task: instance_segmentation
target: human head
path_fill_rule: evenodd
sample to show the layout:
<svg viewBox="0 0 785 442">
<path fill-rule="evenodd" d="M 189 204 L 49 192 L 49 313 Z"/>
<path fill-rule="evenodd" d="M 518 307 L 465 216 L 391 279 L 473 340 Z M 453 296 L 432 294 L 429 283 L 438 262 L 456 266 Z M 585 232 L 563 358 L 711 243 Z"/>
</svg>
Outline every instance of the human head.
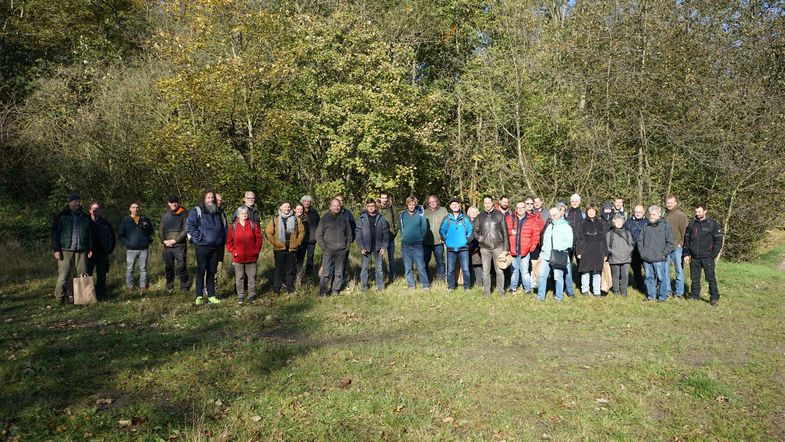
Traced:
<svg viewBox="0 0 785 442">
<path fill-rule="evenodd" d="M 467 215 L 471 221 L 475 220 L 479 214 L 479 210 L 476 206 L 472 206 L 467 209 Z"/>
<path fill-rule="evenodd" d="M 517 216 L 522 217 L 526 214 L 526 204 L 523 202 L 517 202 L 515 206 L 515 212 Z"/>
<path fill-rule="evenodd" d="M 645 215 L 646 210 L 644 206 L 640 204 L 639 204 L 634 207 L 634 217 L 637 219 L 643 219 Z"/>
<path fill-rule="evenodd" d="M 281 203 L 279 208 L 282 214 L 287 215 L 291 212 L 291 204 L 289 201 L 285 200 Z"/>
<path fill-rule="evenodd" d="M 89 204 L 88 210 L 92 218 L 96 219 L 100 216 L 102 205 L 99 201 L 95 200 Z"/>
<path fill-rule="evenodd" d="M 221 194 L 217 193 L 215 193 L 215 205 L 219 208 L 221 208 L 222 207 L 223 199 Z"/>
<path fill-rule="evenodd" d="M 502 195 L 499 200 L 499 207 L 505 212 L 508 208 L 509 210 L 510 201 L 508 196 L 504 195 Z"/>
<path fill-rule="evenodd" d="M 562 212 L 558 207 L 554 207 L 550 209 L 549 210 L 549 216 L 554 222 L 559 220 L 562 216 Z"/>
<path fill-rule="evenodd" d="M 493 208 L 493 198 L 489 195 L 485 195 L 483 198 L 483 206 L 485 210 L 489 212 L 494 209 Z"/>
<path fill-rule="evenodd" d="M 246 191 L 244 194 L 244 204 L 248 207 L 253 207 L 255 203 L 256 197 L 253 191 Z"/>
<path fill-rule="evenodd" d="M 171 195 L 167 200 L 167 204 L 171 211 L 175 211 L 179 208 L 180 204 L 179 201 L 180 201 L 178 196 L 176 195 Z"/>
<path fill-rule="evenodd" d="M 581 198 L 579 194 L 575 193 L 570 198 L 570 206 L 574 209 L 580 208 L 579 207 L 581 202 Z"/>
<path fill-rule="evenodd" d="M 618 198 L 615 198 L 613 205 L 616 210 L 622 210 L 623 208 L 624 203 L 624 199 L 620 197 L 616 197 Z"/>
<path fill-rule="evenodd" d="M 375 215 L 377 210 L 377 207 L 376 200 L 372 198 L 370 198 L 366 200 L 366 210 L 369 215 Z"/>
<path fill-rule="evenodd" d="M 613 224 L 615 228 L 620 229 L 623 227 L 625 221 L 624 217 L 620 214 L 617 214 L 613 219 Z"/>
<path fill-rule="evenodd" d="M 586 207 L 586 217 L 589 218 L 595 218 L 597 215 L 598 209 L 596 205 L 592 204 Z"/>
<path fill-rule="evenodd" d="M 75 193 L 71 193 L 73 194 L 69 194 L 67 198 L 68 204 L 70 210 L 75 212 L 76 211 L 81 207 L 81 199 L 79 195 Z"/>
<path fill-rule="evenodd" d="M 451 213 L 456 213 L 460 212 L 461 207 L 461 203 L 460 199 L 456 198 L 452 198 L 449 203 L 449 208 Z"/>
<path fill-rule="evenodd" d="M 539 197 L 534 197 L 533 199 L 533 203 L 534 209 L 538 210 L 542 209 L 543 203 L 542 199 Z"/>
<path fill-rule="evenodd" d="M 433 194 L 428 196 L 428 205 L 430 209 L 434 210 L 438 208 L 440 203 L 439 199 L 435 194 L 434 196 Z"/>
<path fill-rule="evenodd" d="M 534 200 L 530 197 L 526 197 L 524 200 L 525 211 L 530 213 L 533 211 L 534 207 Z"/>
<path fill-rule="evenodd" d="M 563 201 L 559 201 L 556 205 L 555 208 L 559 210 L 561 214 L 561 216 L 564 216 L 566 213 L 567 209 L 567 205 Z"/>
<path fill-rule="evenodd" d="M 386 207 L 388 206 L 390 202 L 390 198 L 388 193 L 386 192 L 381 192 L 380 195 L 379 200 L 382 207 Z"/>
<path fill-rule="evenodd" d="M 202 200 L 205 206 L 210 205 L 215 205 L 216 197 L 216 195 L 214 191 L 210 189 L 207 189 L 202 195 Z"/>
<path fill-rule="evenodd" d="M 300 202 L 304 208 L 305 209 L 309 209 L 313 203 L 313 198 L 309 195 L 305 195 L 301 197 Z"/>
<path fill-rule="evenodd" d="M 656 222 L 660 219 L 662 212 L 661 206 L 653 205 L 648 208 L 648 220 L 652 223 Z"/>
<path fill-rule="evenodd" d="M 303 204 L 301 203 L 297 203 L 294 208 L 294 211 L 295 215 L 299 217 L 303 215 L 305 211 L 305 208 Z"/>
<path fill-rule="evenodd" d="M 413 196 L 409 196 L 406 200 L 407 210 L 410 212 L 414 212 L 415 209 L 417 204 L 417 199 Z"/>
<path fill-rule="evenodd" d="M 707 214 L 707 209 L 705 204 L 701 203 L 695 206 L 695 215 L 697 219 L 702 220 L 706 218 Z"/>
<path fill-rule="evenodd" d="M 667 196 L 665 201 L 667 210 L 670 211 L 674 210 L 678 205 L 678 203 L 677 199 L 674 195 L 671 195 Z"/>
<path fill-rule="evenodd" d="M 129 210 L 131 216 L 139 216 L 141 210 L 140 206 L 136 201 L 132 201 L 130 205 Z"/>
<path fill-rule="evenodd" d="M 246 220 L 248 217 L 248 209 L 245 207 L 241 206 L 238 210 L 237 215 L 238 219 L 242 220 Z"/>
<path fill-rule="evenodd" d="M 342 195 L 336 195 L 335 198 L 336 199 L 340 202 L 341 207 L 343 207 L 344 203 L 344 199 Z"/>
<path fill-rule="evenodd" d="M 341 209 L 341 203 L 340 199 L 336 198 L 333 198 L 330 202 L 330 211 L 335 214 L 339 213 Z"/>
</svg>

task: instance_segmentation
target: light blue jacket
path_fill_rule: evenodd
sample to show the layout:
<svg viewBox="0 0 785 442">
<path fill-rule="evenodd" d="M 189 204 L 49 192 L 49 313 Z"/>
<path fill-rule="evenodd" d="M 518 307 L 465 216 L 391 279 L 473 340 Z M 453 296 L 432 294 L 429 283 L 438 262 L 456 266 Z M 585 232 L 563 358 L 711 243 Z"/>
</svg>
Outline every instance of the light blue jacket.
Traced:
<svg viewBox="0 0 785 442">
<path fill-rule="evenodd" d="M 549 260 L 552 248 L 559 251 L 565 251 L 571 248 L 573 244 L 573 232 L 572 228 L 568 222 L 561 217 L 559 220 L 549 225 L 545 231 L 543 238 L 541 251 L 540 255 L 542 259 Z"/>
<path fill-rule="evenodd" d="M 440 227 L 440 234 L 448 250 L 455 252 L 463 250 L 468 250 L 468 243 L 471 238 L 473 230 L 472 224 L 464 214 L 462 210 L 456 216 L 453 212 L 444 218 Z"/>
</svg>

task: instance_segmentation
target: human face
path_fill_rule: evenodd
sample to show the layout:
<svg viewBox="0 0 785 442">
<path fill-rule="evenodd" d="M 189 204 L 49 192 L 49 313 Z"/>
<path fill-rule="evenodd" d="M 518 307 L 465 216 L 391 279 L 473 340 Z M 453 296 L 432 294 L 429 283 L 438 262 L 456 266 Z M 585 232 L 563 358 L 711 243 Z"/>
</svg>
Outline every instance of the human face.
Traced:
<svg viewBox="0 0 785 442">
<path fill-rule="evenodd" d="M 439 202 L 437 198 L 433 197 L 430 197 L 428 200 L 428 204 L 430 209 L 432 210 L 436 210 L 439 206 Z"/>
<path fill-rule="evenodd" d="M 487 211 L 491 211 L 493 208 L 493 200 L 490 198 L 484 198 L 483 201 L 483 205 L 485 210 Z"/>
<path fill-rule="evenodd" d="M 208 192 L 204 197 L 204 204 L 207 205 L 211 204 L 215 204 L 216 196 L 213 192 Z"/>
<path fill-rule="evenodd" d="M 68 203 L 69 209 L 74 212 L 76 212 L 81 206 L 81 200 L 77 199 Z"/>
<path fill-rule="evenodd" d="M 311 206 L 311 201 L 306 199 L 307 200 L 303 200 L 301 203 L 305 209 L 309 209 Z"/>
<path fill-rule="evenodd" d="M 373 215 L 376 213 L 377 209 L 376 203 L 370 203 L 366 204 L 366 210 L 369 215 Z"/>
<path fill-rule="evenodd" d="M 533 204 L 534 208 L 538 210 L 542 208 L 543 203 L 542 201 L 539 197 L 535 197 L 533 200 Z"/>
<path fill-rule="evenodd" d="M 341 196 L 337 196 L 335 197 L 340 203 L 341 207 L 343 207 L 344 201 L 343 197 Z"/>
<path fill-rule="evenodd" d="M 101 207 L 97 204 L 92 204 L 89 209 L 89 212 L 92 218 L 96 219 L 100 217 L 101 211 Z"/>
<path fill-rule="evenodd" d="M 287 215 L 289 214 L 291 210 L 291 206 L 290 203 L 286 202 L 281 204 L 280 209 L 283 214 Z"/>
<path fill-rule="evenodd" d="M 637 219 L 643 219 L 645 214 L 645 210 L 643 206 L 636 206 L 634 210 L 634 217 Z"/>
<path fill-rule="evenodd" d="M 666 207 L 668 211 L 670 211 L 674 210 L 677 206 L 677 202 L 675 198 L 670 198 L 666 200 Z"/>
<path fill-rule="evenodd" d="M 409 202 L 407 202 L 407 210 L 410 212 L 414 212 L 416 205 L 417 204 L 413 201 Z"/>
<path fill-rule="evenodd" d="M 303 215 L 304 211 L 304 206 L 302 205 L 297 205 L 294 210 L 295 214 L 295 215 L 299 217 Z"/>
<path fill-rule="evenodd" d="M 532 212 L 532 211 L 534 207 L 534 201 L 531 199 L 526 199 L 524 202 L 526 212 Z"/>
<path fill-rule="evenodd" d="M 661 215 L 655 211 L 649 211 L 648 216 L 648 218 L 649 222 L 653 223 L 657 222 L 660 219 Z"/>
<path fill-rule="evenodd" d="M 246 206 L 248 207 L 252 207 L 255 203 L 255 194 L 252 192 L 246 192 L 244 196 L 244 201 Z"/>
<path fill-rule="evenodd" d="M 451 212 L 456 213 L 460 211 L 460 203 L 456 201 L 452 201 L 449 206 L 451 211 Z"/>
<path fill-rule="evenodd" d="M 238 219 L 244 221 L 248 219 L 248 215 L 247 211 L 240 211 L 238 214 Z"/>
<path fill-rule="evenodd" d="M 580 205 L 581 200 L 579 199 L 571 199 L 570 202 L 571 207 L 575 209 L 577 209 Z"/>
<path fill-rule="evenodd" d="M 586 212 L 586 216 L 589 218 L 593 218 L 596 217 L 597 213 L 595 209 L 593 208 L 588 208 Z"/>
<path fill-rule="evenodd" d="M 526 207 L 525 203 L 521 202 L 517 202 L 515 207 L 515 211 L 517 215 L 517 216 L 522 217 L 526 214 Z"/>
<path fill-rule="evenodd" d="M 129 207 L 130 214 L 133 216 L 138 216 L 140 213 L 140 207 L 138 204 L 134 203 Z"/>
<path fill-rule="evenodd" d="M 389 196 L 386 194 L 381 194 L 379 200 L 380 198 L 380 203 L 382 207 L 387 207 L 389 203 Z"/>
<path fill-rule="evenodd" d="M 500 199 L 499 204 L 500 208 L 505 211 L 509 208 L 509 203 L 510 205 L 509 198 L 505 197 L 504 197 Z"/>
<path fill-rule="evenodd" d="M 554 222 L 559 220 L 562 216 L 562 214 L 560 210 L 559 212 L 555 212 L 549 215 Z"/>
<path fill-rule="evenodd" d="M 168 206 L 172 212 L 176 211 L 179 207 L 179 203 L 177 202 L 167 202 Z"/>
<path fill-rule="evenodd" d="M 337 214 L 340 212 L 341 208 L 341 204 L 339 200 L 337 199 L 333 199 L 330 204 L 330 209 L 332 213 Z"/>
<path fill-rule="evenodd" d="M 563 216 L 565 215 L 567 210 L 566 206 L 560 206 L 559 209 L 560 215 Z"/>
<path fill-rule="evenodd" d="M 215 203 L 218 208 L 222 207 L 222 201 L 223 203 L 222 195 L 216 193 L 215 196 Z"/>
<path fill-rule="evenodd" d="M 617 210 L 621 210 L 623 207 L 624 202 L 623 198 L 616 198 L 614 202 L 614 208 Z"/>
<path fill-rule="evenodd" d="M 615 228 L 620 229 L 623 227 L 624 222 L 622 219 L 618 218 L 614 218 L 613 223 Z"/>
<path fill-rule="evenodd" d="M 706 209 L 705 211 L 702 207 L 696 207 L 695 210 L 695 215 L 697 219 L 702 220 L 706 218 L 707 213 Z"/>
</svg>

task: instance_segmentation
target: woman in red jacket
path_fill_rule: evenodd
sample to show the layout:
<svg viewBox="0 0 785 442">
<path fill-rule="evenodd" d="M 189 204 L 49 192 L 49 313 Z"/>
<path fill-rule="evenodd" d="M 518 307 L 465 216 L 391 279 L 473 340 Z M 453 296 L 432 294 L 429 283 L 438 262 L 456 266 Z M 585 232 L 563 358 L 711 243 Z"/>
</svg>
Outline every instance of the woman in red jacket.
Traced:
<svg viewBox="0 0 785 442">
<path fill-rule="evenodd" d="M 226 244 L 227 251 L 231 254 L 235 272 L 236 286 L 240 305 L 244 302 L 244 293 L 243 280 L 247 278 L 248 296 L 248 302 L 252 302 L 256 299 L 255 286 L 256 263 L 262 246 L 262 237 L 259 224 L 249 219 L 248 209 L 242 206 L 238 211 L 236 220 L 229 226 Z"/>
<path fill-rule="evenodd" d="M 524 202 L 517 202 L 515 212 L 505 216 L 510 245 L 510 254 L 514 257 L 510 288 L 514 295 L 521 284 L 525 293 L 532 293 L 532 281 L 529 267 L 532 253 L 538 246 L 541 232 L 543 228 L 543 221 L 540 215 L 533 210 L 533 198 L 526 198 Z"/>
</svg>

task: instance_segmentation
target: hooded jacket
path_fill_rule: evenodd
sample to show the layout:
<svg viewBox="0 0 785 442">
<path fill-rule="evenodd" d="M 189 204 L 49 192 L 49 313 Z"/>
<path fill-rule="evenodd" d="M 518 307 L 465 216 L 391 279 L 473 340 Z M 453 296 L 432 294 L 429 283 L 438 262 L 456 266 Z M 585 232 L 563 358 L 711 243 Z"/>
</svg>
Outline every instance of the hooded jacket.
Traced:
<svg viewBox="0 0 785 442">
<path fill-rule="evenodd" d="M 539 244 L 541 235 L 544 225 L 541 217 L 535 212 L 526 213 L 523 218 L 518 218 L 517 214 L 513 212 L 505 217 L 506 226 L 509 238 L 509 251 L 512 256 L 520 256 L 524 257 L 535 250 Z M 516 230 L 516 234 L 511 233 Z"/>
<path fill-rule="evenodd" d="M 675 249 L 675 244 L 671 228 L 667 221 L 661 219 L 654 223 L 647 222 L 643 229 L 637 242 L 638 251 L 643 261 L 651 263 L 665 261 L 667 256 Z"/>
<path fill-rule="evenodd" d="M 192 241 L 195 246 L 211 248 L 223 247 L 226 239 L 226 229 L 224 223 L 223 213 L 219 210 L 214 213 L 209 213 L 202 203 L 190 210 L 186 224 L 186 230 Z"/>
<path fill-rule="evenodd" d="M 606 240 L 608 247 L 608 260 L 609 264 L 621 264 L 630 263 L 635 244 L 630 232 L 623 228 L 618 229 L 614 227 L 606 235 Z"/>
<path fill-rule="evenodd" d="M 463 211 L 459 211 L 457 215 L 453 213 L 448 214 L 443 220 L 439 229 L 440 235 L 448 251 L 456 252 L 464 250 L 468 250 L 468 246 L 473 234 L 473 226 Z"/>
<path fill-rule="evenodd" d="M 424 215 L 422 206 L 417 205 L 415 208 L 413 213 L 409 214 L 408 209 L 399 213 L 399 224 L 402 237 L 402 244 L 406 244 L 413 245 L 422 244 L 425 237 L 429 229 L 427 220 Z"/>
<path fill-rule="evenodd" d="M 510 245 L 507 230 L 507 226 L 504 215 L 498 210 L 494 209 L 489 212 L 485 211 L 481 212 L 476 219 L 474 225 L 475 230 L 473 235 L 478 239 L 481 249 L 495 249 L 501 247 L 505 251 L 509 252 Z"/>
<path fill-rule="evenodd" d="M 318 245 L 324 250 L 340 251 L 348 249 L 352 241 L 352 234 L 348 219 L 340 213 L 336 214 L 329 211 L 322 216 L 316 231 L 316 240 Z"/>
<path fill-rule="evenodd" d="M 371 251 L 372 244 L 375 245 L 374 254 L 382 249 L 386 250 L 390 240 L 390 236 L 389 227 L 386 220 L 382 214 L 377 211 L 375 215 L 376 219 L 375 226 L 370 223 L 370 217 L 367 212 L 363 212 L 360 216 L 357 223 L 355 234 L 356 241 L 359 248 Z"/>
<path fill-rule="evenodd" d="M 244 226 L 237 219 L 229 226 L 226 244 L 226 249 L 232 257 L 232 261 L 236 263 L 254 263 L 258 260 L 258 256 L 262 246 L 262 236 L 260 227 L 257 223 L 248 218 Z"/>
<path fill-rule="evenodd" d="M 625 221 L 624 228 L 632 235 L 633 243 L 637 249 L 636 243 L 640 236 L 640 234 L 643 228 L 649 221 L 645 218 L 637 219 L 633 216 Z"/>
</svg>

